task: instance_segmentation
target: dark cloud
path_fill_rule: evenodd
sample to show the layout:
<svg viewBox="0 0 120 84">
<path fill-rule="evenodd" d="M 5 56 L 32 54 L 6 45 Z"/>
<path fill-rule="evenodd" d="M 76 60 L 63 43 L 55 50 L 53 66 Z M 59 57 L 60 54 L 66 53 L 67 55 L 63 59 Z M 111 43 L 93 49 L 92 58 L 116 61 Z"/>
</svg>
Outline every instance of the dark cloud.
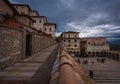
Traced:
<svg viewBox="0 0 120 84">
<path fill-rule="evenodd" d="M 37 10 L 40 14 L 41 15 L 46 15 L 48 19 L 49 22 L 56 22 L 58 26 L 57 31 L 57 32 L 61 32 L 67 30 L 75 30 L 80 31 L 82 35 L 81 36 L 95 36 L 97 35 L 95 34 L 100 34 L 96 36 L 104 36 L 111 38 L 114 37 L 119 38 L 120 36 L 120 5 L 120 0 L 11 0 L 11 2 L 20 3 L 22 3 L 29 4 L 32 9 Z"/>
</svg>

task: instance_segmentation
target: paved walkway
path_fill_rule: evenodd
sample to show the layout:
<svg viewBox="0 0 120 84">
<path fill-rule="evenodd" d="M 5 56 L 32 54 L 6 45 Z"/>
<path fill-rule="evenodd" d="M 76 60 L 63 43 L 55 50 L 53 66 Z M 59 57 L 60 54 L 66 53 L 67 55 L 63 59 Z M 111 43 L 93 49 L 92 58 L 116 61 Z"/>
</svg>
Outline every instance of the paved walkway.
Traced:
<svg viewBox="0 0 120 84">
<path fill-rule="evenodd" d="M 10 67 L 9 67 L 5 70 L 1 72 L 0 73 L 0 84 L 27 84 L 25 83 L 30 84 L 49 84 L 50 71 L 51 71 L 52 64 L 54 61 L 54 60 L 56 57 L 58 49 L 57 45 L 54 45 L 50 46 L 51 47 L 45 49 L 40 52 L 39 52 L 32 56 L 24 60 L 20 63 L 16 63 L 16 64 Z M 19 83 L 16 83 L 17 82 Z"/>
<path fill-rule="evenodd" d="M 89 70 L 92 70 L 94 74 L 94 79 L 96 82 L 96 84 L 120 84 L 120 61 L 115 61 L 111 59 L 110 60 L 108 59 L 107 58 L 104 64 L 101 62 L 97 62 L 97 58 L 95 57 L 89 57 L 87 58 L 76 58 L 76 60 L 80 59 L 80 63 L 81 61 L 80 66 L 87 72 L 85 73 L 89 74 Z M 88 62 L 88 64 L 83 64 L 83 60 L 87 60 Z M 94 61 L 94 64 L 92 64 L 92 61 Z"/>
</svg>

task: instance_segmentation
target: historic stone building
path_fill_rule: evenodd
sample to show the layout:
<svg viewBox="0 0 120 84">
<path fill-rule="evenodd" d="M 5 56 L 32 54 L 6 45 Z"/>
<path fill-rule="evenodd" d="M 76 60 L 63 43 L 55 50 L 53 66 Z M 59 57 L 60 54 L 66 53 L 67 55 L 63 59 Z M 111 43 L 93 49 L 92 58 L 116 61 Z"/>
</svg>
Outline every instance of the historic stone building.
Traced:
<svg viewBox="0 0 120 84">
<path fill-rule="evenodd" d="M 20 5 L 18 6 L 14 4 L 13 5 L 7 0 L 0 0 L 0 69 L 2 69 L 8 65 L 17 62 L 19 62 L 24 59 L 35 54 L 36 53 L 42 50 L 55 43 L 55 40 L 49 35 L 43 32 L 38 31 L 35 27 L 34 29 L 34 19 L 31 18 L 32 15 L 39 15 L 34 13 L 36 12 L 31 11 L 30 7 L 25 5 Z M 20 11 L 16 10 L 19 9 L 20 9 Z"/>
<path fill-rule="evenodd" d="M 29 25 L 33 25 L 31 26 L 39 31 L 44 32 L 46 32 L 44 33 L 51 35 L 54 39 L 55 37 L 56 24 L 54 23 L 48 23 L 47 20 L 46 16 L 40 16 L 37 11 L 30 10 L 32 9 L 28 6 L 30 5 L 24 4 L 13 4 L 13 5 L 17 11 L 18 11 L 21 16 L 25 16 L 29 17 L 30 20 L 30 18 L 34 20 L 34 22 L 30 22 L 29 20 Z"/>
<path fill-rule="evenodd" d="M 66 46 L 68 52 L 70 53 L 74 53 L 75 55 L 79 55 L 80 53 L 80 43 L 79 32 L 69 31 L 67 32 L 63 32 L 62 35 L 63 41 L 63 45 Z"/>
<path fill-rule="evenodd" d="M 96 37 L 92 38 L 82 38 L 81 41 L 82 43 L 81 48 L 85 47 L 84 48 L 84 49 L 87 55 L 90 56 L 103 56 L 103 52 L 107 50 L 109 50 L 109 44 L 106 43 L 106 38 L 104 37 Z"/>
<path fill-rule="evenodd" d="M 34 20 L 35 21 L 34 24 L 34 28 L 37 28 L 37 30 L 44 32 L 44 23 L 47 23 L 47 19 L 46 16 L 31 16 Z"/>
<path fill-rule="evenodd" d="M 56 24 L 54 23 L 44 23 L 44 32 L 50 35 L 54 38 L 55 38 L 55 36 Z"/>
</svg>

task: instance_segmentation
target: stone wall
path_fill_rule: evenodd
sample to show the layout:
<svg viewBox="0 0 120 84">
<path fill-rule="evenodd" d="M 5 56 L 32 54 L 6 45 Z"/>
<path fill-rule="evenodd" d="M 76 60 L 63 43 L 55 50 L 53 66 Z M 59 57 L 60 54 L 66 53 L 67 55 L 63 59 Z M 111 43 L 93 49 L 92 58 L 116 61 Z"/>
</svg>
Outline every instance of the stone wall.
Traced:
<svg viewBox="0 0 120 84">
<path fill-rule="evenodd" d="M 22 52 L 22 31 L 12 28 L 4 26 L 1 26 L 0 24 L 0 67 L 3 68 L 7 65 L 11 63 L 17 62 L 21 60 Z"/>
<path fill-rule="evenodd" d="M 0 24 L 0 70 L 3 69 L 9 65 L 16 62 L 19 62 L 24 59 L 28 57 L 25 53 L 26 53 L 26 35 L 29 33 L 24 31 L 26 31 L 26 29 L 21 29 L 8 26 L 7 26 Z M 30 56 L 31 56 L 36 53 L 46 48 L 55 43 L 55 40 L 52 38 L 48 36 L 41 35 L 38 33 L 34 33 L 36 32 L 30 34 L 32 37 L 31 43 L 32 43 L 30 48 L 31 52 Z"/>
<path fill-rule="evenodd" d="M 36 34 L 32 34 L 32 54 L 33 54 L 45 48 L 46 48 L 55 43 L 54 39 L 52 38 L 47 37 L 38 35 Z"/>
</svg>

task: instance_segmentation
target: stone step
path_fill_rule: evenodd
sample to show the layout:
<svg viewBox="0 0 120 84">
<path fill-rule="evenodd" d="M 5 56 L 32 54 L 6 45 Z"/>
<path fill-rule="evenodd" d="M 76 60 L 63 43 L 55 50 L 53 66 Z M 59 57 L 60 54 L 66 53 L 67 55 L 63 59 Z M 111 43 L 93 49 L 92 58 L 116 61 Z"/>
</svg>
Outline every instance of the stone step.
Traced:
<svg viewBox="0 0 120 84">
<path fill-rule="evenodd" d="M 120 77 L 94 77 L 95 80 L 100 80 L 98 79 L 103 80 L 120 80 Z"/>
<path fill-rule="evenodd" d="M 120 80 L 110 80 L 112 79 L 108 80 L 104 79 L 105 80 L 102 79 L 98 79 L 100 80 L 95 80 L 95 82 L 100 83 L 101 82 L 105 83 L 106 81 L 106 84 L 109 84 L 110 82 L 113 83 L 119 83 L 120 84 Z"/>
</svg>

